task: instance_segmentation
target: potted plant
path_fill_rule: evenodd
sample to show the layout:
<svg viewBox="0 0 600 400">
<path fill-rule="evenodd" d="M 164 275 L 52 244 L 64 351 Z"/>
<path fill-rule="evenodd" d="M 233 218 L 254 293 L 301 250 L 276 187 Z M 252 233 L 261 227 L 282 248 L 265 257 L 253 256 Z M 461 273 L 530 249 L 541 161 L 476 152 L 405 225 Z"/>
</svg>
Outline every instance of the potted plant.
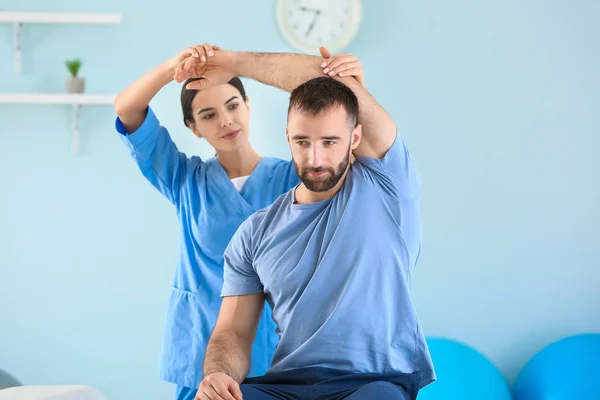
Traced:
<svg viewBox="0 0 600 400">
<path fill-rule="evenodd" d="M 66 63 L 67 68 L 71 75 L 68 79 L 66 83 L 67 91 L 69 93 L 83 93 L 85 86 L 85 80 L 78 76 L 82 63 L 81 59 L 73 59 L 71 60 L 67 60 Z"/>
</svg>

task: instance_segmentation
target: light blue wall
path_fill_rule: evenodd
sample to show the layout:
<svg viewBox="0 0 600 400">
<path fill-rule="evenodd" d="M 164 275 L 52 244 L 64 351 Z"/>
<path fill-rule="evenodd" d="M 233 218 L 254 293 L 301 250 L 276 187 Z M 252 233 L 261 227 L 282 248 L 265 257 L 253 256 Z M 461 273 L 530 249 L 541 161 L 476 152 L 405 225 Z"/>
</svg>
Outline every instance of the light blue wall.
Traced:
<svg viewBox="0 0 600 400">
<path fill-rule="evenodd" d="M 347 50 L 362 58 L 369 89 L 394 116 L 423 174 L 424 247 L 414 286 L 417 307 L 427 335 L 448 336 L 467 342 L 490 358 L 511 381 L 524 363 L 538 349 L 565 335 L 600 330 L 600 245 L 600 189 L 598 183 L 600 136 L 600 26 L 597 21 L 600 5 L 596 0 L 558 1 L 413 1 L 381 0 L 364 2 L 364 22 L 358 37 Z M 88 384 L 99 388 L 112 400 L 137 398 L 170 399 L 174 388 L 155 377 L 166 302 L 178 248 L 176 217 L 169 204 L 142 178 L 113 130 L 114 116 L 111 107 L 85 107 L 81 113 L 82 155 L 74 159 L 69 153 L 70 108 L 64 106 L 0 105 L 0 366 L 26 384 Z M 63 92 L 66 73 L 63 62 L 68 57 L 83 56 L 88 92 L 114 93 L 185 46 L 207 41 L 237 50 L 292 51 L 281 38 L 274 17 L 275 1 L 179 2 L 104 1 L 88 5 L 80 1 L 0 0 L 0 10 L 122 12 L 124 24 L 112 26 L 24 26 L 24 76 L 13 75 L 12 26 L 0 23 L 0 92 Z M 262 154 L 289 157 L 284 137 L 286 93 L 248 82 L 253 109 L 253 143 Z M 183 128 L 178 102 L 179 87 L 172 83 L 152 104 L 183 150 L 209 157 L 210 149 Z"/>
</svg>

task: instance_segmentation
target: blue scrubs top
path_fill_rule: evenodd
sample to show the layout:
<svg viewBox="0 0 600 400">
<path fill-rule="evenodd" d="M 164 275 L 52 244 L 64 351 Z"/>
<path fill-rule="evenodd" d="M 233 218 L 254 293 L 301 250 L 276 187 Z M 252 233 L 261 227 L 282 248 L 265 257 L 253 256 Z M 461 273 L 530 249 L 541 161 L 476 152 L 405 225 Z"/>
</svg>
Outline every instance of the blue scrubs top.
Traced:
<svg viewBox="0 0 600 400">
<path fill-rule="evenodd" d="M 120 120 L 116 119 L 116 128 L 144 176 L 176 207 L 180 225 L 181 247 L 167 312 L 160 366 L 160 379 L 191 388 L 197 388 L 202 378 L 202 367 L 206 347 L 216 321 L 222 300 L 220 294 L 223 284 L 224 251 L 240 224 L 257 210 L 267 207 L 279 196 L 298 184 L 299 180 L 292 162 L 273 158 L 262 158 L 240 192 L 236 190 L 225 171 L 215 157 L 205 161 L 196 156 L 190 158 L 178 151 L 167 130 L 159 122 L 152 109 L 148 107 L 146 119 L 136 132 L 128 133 Z M 263 375 L 269 368 L 278 339 L 272 319 L 270 306 L 266 304 L 252 349 L 249 376 Z"/>
</svg>

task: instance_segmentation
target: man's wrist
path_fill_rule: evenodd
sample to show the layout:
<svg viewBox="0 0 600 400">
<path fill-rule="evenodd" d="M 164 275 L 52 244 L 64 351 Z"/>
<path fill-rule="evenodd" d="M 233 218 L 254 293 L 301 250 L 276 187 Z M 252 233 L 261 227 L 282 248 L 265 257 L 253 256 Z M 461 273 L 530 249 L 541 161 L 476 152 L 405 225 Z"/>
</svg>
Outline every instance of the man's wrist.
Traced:
<svg viewBox="0 0 600 400">
<path fill-rule="evenodd" d="M 247 52 L 233 52 L 234 59 L 233 60 L 233 71 L 234 76 L 246 77 L 248 73 L 247 68 L 247 62 L 249 57 L 251 53 Z"/>
</svg>

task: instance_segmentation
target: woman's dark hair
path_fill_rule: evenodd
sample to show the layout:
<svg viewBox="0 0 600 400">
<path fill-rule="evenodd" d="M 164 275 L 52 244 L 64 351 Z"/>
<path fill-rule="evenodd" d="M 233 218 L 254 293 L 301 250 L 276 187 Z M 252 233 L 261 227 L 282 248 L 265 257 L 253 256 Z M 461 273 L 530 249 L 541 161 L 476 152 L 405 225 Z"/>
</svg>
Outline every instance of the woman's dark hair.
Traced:
<svg viewBox="0 0 600 400">
<path fill-rule="evenodd" d="M 194 90 L 186 89 L 187 84 L 191 82 L 196 81 L 203 78 L 190 78 L 184 82 L 182 89 L 180 98 L 181 100 L 181 105 L 183 113 L 184 124 L 187 126 L 186 122 L 189 121 L 193 123 L 194 119 L 192 113 L 192 103 L 198 90 Z M 246 93 L 242 81 L 238 77 L 234 77 L 227 83 L 235 87 L 239 91 L 241 95 L 243 100 L 246 101 L 247 99 Z"/>
</svg>

